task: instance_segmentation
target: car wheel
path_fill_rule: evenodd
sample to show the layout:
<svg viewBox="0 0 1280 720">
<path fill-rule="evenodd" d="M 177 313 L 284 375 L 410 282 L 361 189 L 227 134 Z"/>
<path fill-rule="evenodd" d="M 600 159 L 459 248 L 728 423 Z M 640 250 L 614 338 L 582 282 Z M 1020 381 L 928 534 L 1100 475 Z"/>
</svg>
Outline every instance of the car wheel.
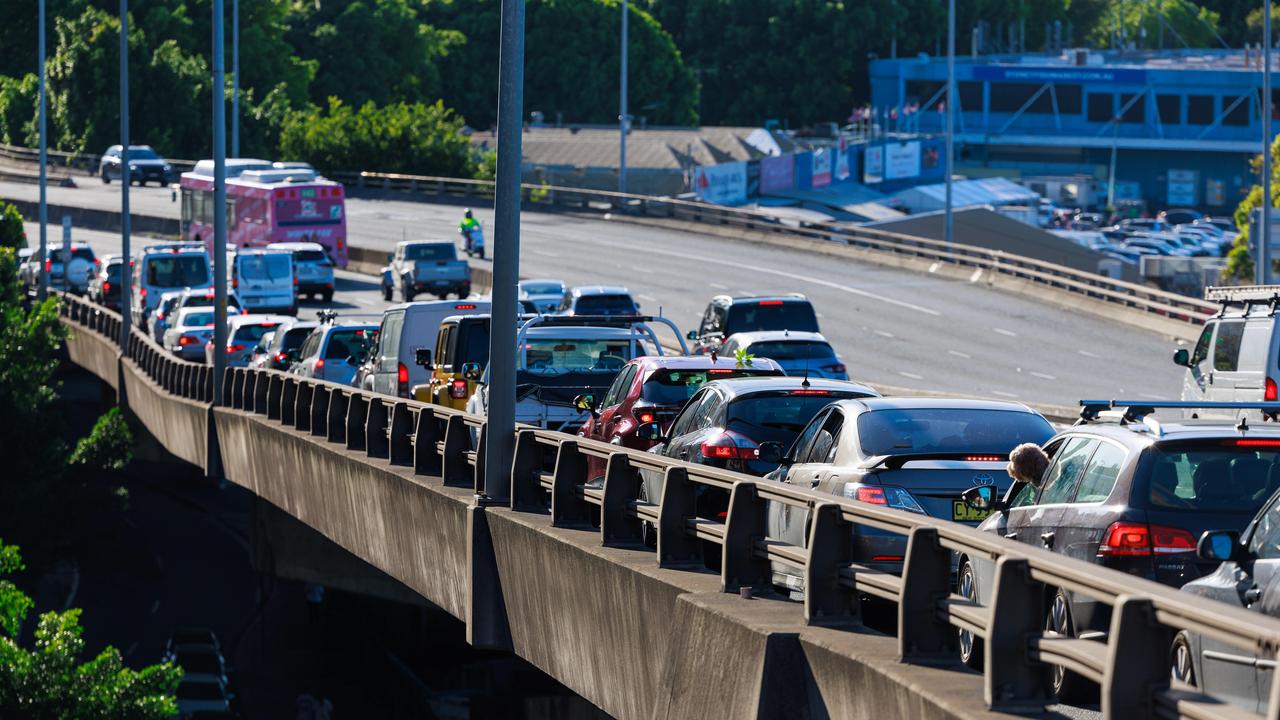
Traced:
<svg viewBox="0 0 1280 720">
<path fill-rule="evenodd" d="M 383 296 L 385 301 L 390 302 L 393 300 L 393 288 L 390 286 L 383 286 Z M 329 299 L 330 295 L 325 298 Z"/>
<path fill-rule="evenodd" d="M 106 168 L 104 166 L 101 170 L 101 179 L 104 184 L 111 184 L 111 179 Z"/>
<path fill-rule="evenodd" d="M 958 633 L 960 659 L 967 667 L 981 672 L 984 665 L 984 653 L 983 640 L 969 631 L 961 629 Z M 967 599 L 972 600 L 976 599 L 976 578 L 973 567 L 970 561 L 966 559 L 962 564 L 957 583 L 957 594 Z"/>
<path fill-rule="evenodd" d="M 413 288 L 408 286 L 402 286 L 402 297 L 405 302 L 412 302 L 415 296 L 415 292 Z"/>
<path fill-rule="evenodd" d="M 1053 665 L 1051 669 L 1051 679 L 1054 693 L 1060 702 L 1075 705 L 1092 703 L 1097 696 L 1097 687 L 1091 681 L 1061 666 Z M 1045 624 L 1046 632 L 1065 637 L 1075 637 L 1074 622 L 1070 613 L 1070 601 L 1063 589 L 1057 589 L 1051 601 Z"/>
<path fill-rule="evenodd" d="M 327 303 L 332 302 L 334 295 L 333 291 L 325 291 L 323 294 L 323 301 Z M 390 300 L 389 296 L 387 299 Z"/>
<path fill-rule="evenodd" d="M 1197 687 L 1191 648 L 1185 633 L 1181 632 L 1176 637 L 1171 649 L 1171 677 L 1174 681 L 1183 683 L 1192 687 Z"/>
</svg>

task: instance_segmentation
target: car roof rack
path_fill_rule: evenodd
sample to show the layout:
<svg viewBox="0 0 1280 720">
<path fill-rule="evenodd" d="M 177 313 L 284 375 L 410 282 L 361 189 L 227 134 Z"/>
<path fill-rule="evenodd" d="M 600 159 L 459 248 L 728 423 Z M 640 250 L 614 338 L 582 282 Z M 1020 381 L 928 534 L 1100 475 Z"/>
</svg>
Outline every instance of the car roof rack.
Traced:
<svg viewBox="0 0 1280 720">
<path fill-rule="evenodd" d="M 1272 284 L 1270 285 L 1231 286 L 1214 286 L 1206 287 L 1204 293 L 1204 300 L 1223 303 L 1218 315 L 1223 315 L 1232 304 L 1246 306 L 1265 304 L 1269 306 L 1269 313 L 1274 315 L 1280 305 L 1280 285 Z"/>
<path fill-rule="evenodd" d="M 1157 423 L 1154 418 L 1146 419 L 1158 409 L 1255 410 L 1261 411 L 1265 417 L 1273 419 L 1280 415 L 1280 402 L 1209 402 L 1132 400 L 1115 399 L 1111 400 L 1080 400 L 1081 412 L 1077 424 L 1085 424 L 1097 421 L 1118 421 L 1122 426 L 1131 422 Z"/>
<path fill-rule="evenodd" d="M 205 246 L 202 242 L 182 241 L 177 242 L 171 242 L 144 246 L 143 253 L 162 252 L 172 252 L 184 250 L 204 250 Z"/>
</svg>

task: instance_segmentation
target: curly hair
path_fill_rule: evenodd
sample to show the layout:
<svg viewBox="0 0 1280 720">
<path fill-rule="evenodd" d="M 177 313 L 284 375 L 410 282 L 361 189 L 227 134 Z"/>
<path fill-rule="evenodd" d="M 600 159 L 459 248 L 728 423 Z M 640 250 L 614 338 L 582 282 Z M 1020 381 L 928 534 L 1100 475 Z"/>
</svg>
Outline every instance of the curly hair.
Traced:
<svg viewBox="0 0 1280 720">
<path fill-rule="evenodd" d="M 1044 474 L 1049 464 L 1049 459 L 1045 452 L 1037 445 L 1033 443 L 1025 443 L 1018 446 L 1010 453 L 1008 465 L 1006 471 L 1013 479 L 1039 485 Z"/>
</svg>

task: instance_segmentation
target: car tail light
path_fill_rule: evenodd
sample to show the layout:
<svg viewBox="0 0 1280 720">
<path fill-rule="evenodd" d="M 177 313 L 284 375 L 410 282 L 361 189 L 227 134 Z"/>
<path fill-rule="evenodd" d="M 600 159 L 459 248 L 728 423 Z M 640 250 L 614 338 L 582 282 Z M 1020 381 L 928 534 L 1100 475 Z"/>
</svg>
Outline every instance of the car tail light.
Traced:
<svg viewBox="0 0 1280 720">
<path fill-rule="evenodd" d="M 198 340 L 193 337 L 184 335 L 179 338 L 179 345 L 183 346 L 197 344 Z"/>
<path fill-rule="evenodd" d="M 409 372 L 405 364 L 399 362 L 397 372 L 398 394 L 403 397 L 407 397 L 408 393 Z"/>
<path fill-rule="evenodd" d="M 288 354 L 284 352 L 281 352 L 276 354 L 275 358 L 278 363 L 282 363 L 286 362 L 288 358 Z"/>
<path fill-rule="evenodd" d="M 102 287 L 103 294 L 104 293 L 110 292 L 111 287 L 111 283 L 108 281 L 104 281 Z"/>
<path fill-rule="evenodd" d="M 1280 397 L 1280 393 L 1278 393 L 1277 383 L 1273 378 L 1267 377 L 1265 381 L 1264 401 L 1275 401 Z"/>
<path fill-rule="evenodd" d="M 246 346 L 242 344 L 228 344 L 226 348 L 228 352 L 239 352 L 245 350 Z"/>
<path fill-rule="evenodd" d="M 758 446 L 755 441 L 739 433 L 727 430 L 701 444 L 700 450 L 703 457 L 711 459 L 732 459 L 755 460 L 758 456 Z"/>
<path fill-rule="evenodd" d="M 238 278 L 233 277 L 231 281 L 231 287 L 234 289 L 238 289 Z"/>
<path fill-rule="evenodd" d="M 345 249 L 345 242 L 343 237 L 339 236 L 336 241 L 337 249 L 341 251 Z"/>
<path fill-rule="evenodd" d="M 790 395 L 797 396 L 824 396 L 832 394 L 829 390 L 814 389 L 807 388 L 790 391 Z"/>
<path fill-rule="evenodd" d="M 1280 439 L 1248 438 L 1229 440 L 1222 442 L 1223 445 L 1235 447 L 1280 447 Z"/>
<path fill-rule="evenodd" d="M 51 259 L 46 259 L 45 262 L 45 272 L 51 272 L 52 267 L 52 263 Z"/>
<path fill-rule="evenodd" d="M 1097 557 L 1136 556 L 1149 556 L 1153 554 L 1165 554 L 1191 552 L 1196 551 L 1196 540 L 1188 531 L 1164 526 L 1130 522 L 1115 522 L 1107 528 L 1097 553 Z"/>
<path fill-rule="evenodd" d="M 711 369 L 707 372 L 710 374 L 730 374 L 734 372 L 734 369 L 724 368 L 718 368 L 714 369 Z"/>
<path fill-rule="evenodd" d="M 477 306 L 474 304 L 456 304 L 454 309 L 461 310 L 474 310 Z"/>
<path fill-rule="evenodd" d="M 324 369 L 325 363 L 323 358 L 317 358 L 314 366 L 316 371 Z"/>
<path fill-rule="evenodd" d="M 874 504 L 921 514 L 925 514 L 923 508 L 910 492 L 903 488 L 894 486 L 866 485 L 859 483 L 847 483 L 844 489 L 844 496 L 865 503 Z"/>
<path fill-rule="evenodd" d="M 835 363 L 829 365 L 823 366 L 823 369 L 829 372 L 838 373 L 842 373 L 847 372 L 846 364 L 840 363 Z"/>
<path fill-rule="evenodd" d="M 1006 459 L 1003 455 L 968 455 L 964 457 L 964 460 L 968 462 L 1001 462 Z"/>
<path fill-rule="evenodd" d="M 778 306 L 783 305 L 783 301 L 779 300 L 765 300 L 758 302 L 758 305 L 763 306 Z"/>
<path fill-rule="evenodd" d="M 147 288 L 143 287 L 139 289 L 139 290 L 141 298 L 145 300 L 145 299 L 147 295 Z"/>
<path fill-rule="evenodd" d="M 293 279 L 293 283 L 294 287 L 299 285 L 299 281 L 297 276 L 295 275 Z"/>
<path fill-rule="evenodd" d="M 904 556 L 900 555 L 876 555 L 872 557 L 872 562 L 901 562 L 904 560 Z"/>
<path fill-rule="evenodd" d="M 651 411 L 645 410 L 637 413 L 635 418 L 642 424 L 654 422 L 656 415 Z"/>
<path fill-rule="evenodd" d="M 463 379 L 455 379 L 450 382 L 449 389 L 449 394 L 451 398 L 458 399 L 465 399 L 467 396 L 467 382 Z"/>
</svg>

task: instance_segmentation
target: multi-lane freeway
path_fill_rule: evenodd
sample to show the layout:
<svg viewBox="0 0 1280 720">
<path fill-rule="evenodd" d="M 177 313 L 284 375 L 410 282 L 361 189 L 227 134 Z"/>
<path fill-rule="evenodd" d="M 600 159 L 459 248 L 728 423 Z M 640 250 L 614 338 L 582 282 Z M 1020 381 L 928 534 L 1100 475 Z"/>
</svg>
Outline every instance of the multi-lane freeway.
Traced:
<svg viewBox="0 0 1280 720">
<path fill-rule="evenodd" d="M 521 277 L 557 277 L 571 284 L 619 284 L 628 286 L 647 312 L 663 311 L 685 329 L 695 325 L 712 294 L 803 292 L 813 300 L 826 334 L 841 354 L 854 378 L 875 384 L 1065 405 L 1086 396 L 1158 398 L 1176 396 L 1180 371 L 1169 361 L 1174 341 L 1154 333 L 959 281 L 726 238 L 597 219 L 529 212 L 522 215 Z M 455 237 L 461 207 L 408 201 L 347 199 L 348 228 L 352 245 L 389 249 L 402 238 Z M 79 188 L 49 188 L 49 203 L 118 211 L 120 187 L 84 177 Z M 338 307 L 368 312 L 383 305 L 368 277 L 342 274 Z M 179 208 L 168 188 L 133 188 L 130 201 L 136 214 L 176 217 Z M 35 186 L 0 182 L 0 197 L 36 199 Z M 120 244 L 116 235 L 76 231 L 107 253 Z M 479 206 L 476 213 L 492 233 L 492 213 Z M 50 239 L 58 238 L 57 218 L 51 218 Z"/>
</svg>

